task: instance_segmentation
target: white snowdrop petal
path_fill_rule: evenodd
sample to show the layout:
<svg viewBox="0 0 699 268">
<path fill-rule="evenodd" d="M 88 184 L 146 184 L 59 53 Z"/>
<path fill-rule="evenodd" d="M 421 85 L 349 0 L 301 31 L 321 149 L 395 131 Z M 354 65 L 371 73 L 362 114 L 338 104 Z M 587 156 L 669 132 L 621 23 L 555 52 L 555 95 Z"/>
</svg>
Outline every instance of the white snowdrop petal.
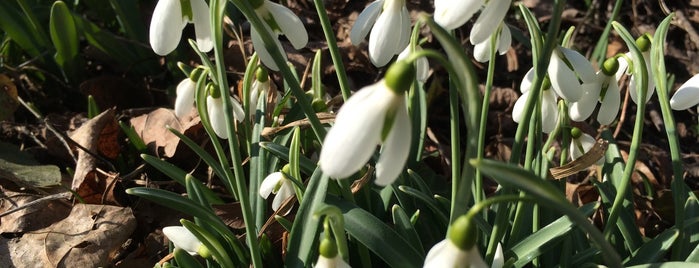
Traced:
<svg viewBox="0 0 699 268">
<path fill-rule="evenodd" d="M 679 87 L 670 100 L 670 104 L 672 109 L 677 110 L 684 110 L 696 105 L 699 104 L 699 74 L 695 75 Z"/>
<path fill-rule="evenodd" d="M 530 88 L 533 81 L 535 75 L 535 71 L 533 67 L 525 74 L 520 84 L 520 90 L 523 94 L 524 93 L 528 92 Z"/>
<path fill-rule="evenodd" d="M 176 116 L 179 118 L 181 118 L 189 114 L 191 110 L 194 106 L 194 98 L 196 87 L 196 83 L 189 78 L 185 78 L 177 85 L 176 92 L 177 94 L 174 108 Z"/>
<path fill-rule="evenodd" d="M 198 251 L 202 244 L 189 230 L 182 226 L 167 226 L 162 229 L 163 233 L 176 247 L 184 250 L 193 255 Z"/>
<path fill-rule="evenodd" d="M 434 245 L 428 253 L 425 259 L 424 268 L 432 268 L 455 267 L 461 267 L 465 268 L 471 265 L 469 257 L 469 253 L 460 249 L 448 239 L 445 239 Z"/>
<path fill-rule="evenodd" d="M 504 256 L 503 252 L 502 245 L 498 242 L 494 256 L 493 262 L 491 267 L 494 268 L 502 268 L 504 265 Z"/>
<path fill-rule="evenodd" d="M 210 14 L 208 5 L 202 0 L 190 0 L 192 8 L 193 16 L 193 23 L 195 27 L 196 40 L 198 49 L 203 52 L 210 52 L 213 48 L 213 39 L 211 29 L 210 20 Z"/>
<path fill-rule="evenodd" d="M 574 71 L 569 68 L 564 61 L 560 58 L 559 54 L 554 51 L 551 56 L 551 60 L 547 69 L 552 87 L 558 95 L 567 100 L 572 102 L 577 101 L 582 97 L 582 88 Z"/>
<path fill-rule="evenodd" d="M 571 159 L 575 160 L 581 156 L 586 152 L 587 152 L 595 145 L 596 141 L 592 136 L 586 133 L 582 133 L 582 134 L 578 139 L 584 151 L 580 151 L 580 149 L 577 145 L 577 142 L 571 140 L 570 147 L 569 147 Z"/>
<path fill-rule="evenodd" d="M 375 183 L 380 186 L 385 186 L 393 183 L 403 170 L 410 150 L 410 144 L 412 140 L 411 122 L 407 112 L 407 108 L 404 99 L 400 98 L 393 125 L 383 145 L 379 159 L 376 165 L 376 179 Z"/>
<path fill-rule="evenodd" d="M 396 47 L 392 54 L 396 55 L 397 54 L 409 45 L 411 34 L 411 25 L 410 16 L 406 6 L 405 5 L 404 0 L 393 0 L 396 1 L 402 2 L 401 6 L 402 6 L 400 13 L 400 18 L 401 24 L 397 31 L 399 31 L 401 35 Z"/>
<path fill-rule="evenodd" d="M 506 54 L 509 49 L 511 45 L 512 39 L 511 33 L 509 27 L 504 23 L 502 23 L 502 29 L 499 36 L 498 41 L 498 50 L 500 55 L 502 55 Z"/>
<path fill-rule="evenodd" d="M 283 179 L 283 174 L 280 172 L 275 172 L 270 174 L 266 177 L 265 178 L 260 185 L 259 190 L 259 192 L 260 196 L 266 199 L 274 190 L 279 182 L 279 181 Z"/>
<path fill-rule="evenodd" d="M 451 0 L 435 0 L 434 3 L 435 9 L 434 18 L 435 22 L 448 30 L 452 30 L 461 26 L 473 16 L 482 7 L 486 0 L 461 0 L 457 1 Z"/>
<path fill-rule="evenodd" d="M 490 41 L 489 39 L 485 41 L 480 43 L 475 44 L 473 52 L 473 57 L 479 62 L 484 63 L 489 61 L 490 57 L 489 58 L 490 50 Z"/>
<path fill-rule="evenodd" d="M 266 6 L 276 21 L 282 32 L 287 38 L 295 49 L 300 49 L 306 46 L 308 39 L 308 34 L 303 23 L 296 14 L 295 14 L 288 8 L 282 5 L 269 1 L 265 1 Z"/>
<path fill-rule="evenodd" d="M 521 122 L 523 115 L 526 102 L 527 97 L 528 99 L 529 92 L 527 91 L 522 94 L 516 101 L 514 107 L 513 106 L 512 117 L 513 121 L 518 123 Z"/>
<path fill-rule="evenodd" d="M 276 212 L 281 206 L 284 201 L 295 194 L 292 182 L 285 179 L 285 180 L 282 181 L 282 185 L 277 193 L 273 201 L 272 208 Z"/>
<path fill-rule="evenodd" d="M 485 7 L 474 24 L 470 33 L 470 42 L 473 44 L 481 43 L 489 39 L 503 20 L 510 6 L 511 2 L 510 0 L 499 0 L 497 1 L 488 1 Z"/>
<path fill-rule="evenodd" d="M 366 8 L 360 13 L 351 29 L 350 36 L 351 43 L 356 46 L 360 44 L 364 39 L 367 35 L 376 21 L 382 10 L 384 0 L 378 0 L 366 6 Z"/>
<path fill-rule="evenodd" d="M 266 50 L 265 45 L 257 30 L 253 27 L 251 30 L 251 38 L 254 48 L 257 53 L 260 60 L 263 64 L 269 68 L 274 71 L 279 71 L 279 68 L 273 59 L 270 53 Z M 287 59 L 281 44 L 276 35 L 270 29 L 265 23 L 264 26 L 268 32 L 272 33 L 272 36 L 275 42 L 277 49 L 283 53 L 281 53 L 285 60 Z"/>
<path fill-rule="evenodd" d="M 574 50 L 563 47 L 558 48 L 560 49 L 566 59 L 570 62 L 573 67 L 576 74 L 578 74 L 583 83 L 589 83 L 597 80 L 596 73 L 592 65 L 583 55 L 578 52 Z"/>
<path fill-rule="evenodd" d="M 618 113 L 620 105 L 621 98 L 620 94 L 620 90 L 618 86 L 615 81 L 610 81 L 610 82 L 603 100 L 600 106 L 598 113 L 597 120 L 600 124 L 604 125 L 608 125 L 612 123 L 616 117 Z"/>
<path fill-rule="evenodd" d="M 225 139 L 229 138 L 226 128 L 226 121 L 224 115 L 224 110 L 222 100 L 221 98 L 214 98 L 208 95 L 207 100 L 207 109 L 212 128 L 218 137 Z"/>
<path fill-rule="evenodd" d="M 179 0 L 160 0 L 156 5 L 151 20 L 149 32 L 149 40 L 152 48 L 155 53 L 162 56 L 166 55 L 173 51 L 178 45 L 181 38 L 182 30 L 186 24 L 182 17 L 181 5 Z"/>
<path fill-rule="evenodd" d="M 383 80 L 375 84 L 365 87 L 353 95 L 339 110 L 334 125 L 327 134 L 318 161 L 323 172 L 333 178 L 345 178 L 359 170 L 372 156 L 381 137 L 381 127 L 384 123 L 386 110 L 391 101 L 395 94 L 386 88 Z"/>
<path fill-rule="evenodd" d="M 601 83 L 596 82 L 594 83 L 587 83 L 582 85 L 583 93 L 582 97 L 576 102 L 572 102 L 569 108 L 569 112 L 570 118 L 574 121 L 578 122 L 583 121 L 589 118 L 592 114 L 597 104 L 599 97 L 601 87 Z"/>
<path fill-rule="evenodd" d="M 371 62 L 377 67 L 385 66 L 399 50 L 396 49 L 399 45 L 397 41 L 401 39 L 401 33 L 400 28 L 402 19 L 400 13 L 388 8 L 393 8 L 394 5 L 386 5 L 389 6 L 379 16 L 369 36 L 369 44 L 368 49 Z M 395 0 L 386 0 L 389 1 L 397 1 Z"/>
<path fill-rule="evenodd" d="M 543 92 L 542 103 L 542 123 L 541 121 L 542 128 L 543 133 L 549 133 L 555 129 L 558 119 L 558 110 L 557 106 L 556 95 L 550 90 L 546 90 Z"/>
<path fill-rule="evenodd" d="M 332 258 L 328 258 L 321 255 L 319 255 L 319 258 L 314 267 L 317 268 L 350 268 L 350 266 L 341 258 L 339 254 Z"/>
<path fill-rule="evenodd" d="M 234 120 L 235 120 L 239 122 L 243 120 L 245 116 L 245 112 L 243 109 L 242 105 L 237 99 L 231 98 L 231 102 L 233 115 Z"/>
</svg>

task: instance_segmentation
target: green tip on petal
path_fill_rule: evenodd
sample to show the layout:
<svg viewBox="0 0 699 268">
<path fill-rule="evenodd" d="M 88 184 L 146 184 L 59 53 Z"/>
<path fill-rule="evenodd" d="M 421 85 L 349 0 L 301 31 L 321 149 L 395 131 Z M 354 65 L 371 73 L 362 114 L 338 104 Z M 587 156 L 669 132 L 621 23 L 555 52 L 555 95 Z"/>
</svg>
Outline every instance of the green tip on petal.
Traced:
<svg viewBox="0 0 699 268">
<path fill-rule="evenodd" d="M 472 223 L 472 219 L 467 215 L 463 215 L 458 218 L 453 222 L 449 232 L 448 237 L 452 242 L 456 246 L 465 251 L 469 250 L 474 247 L 477 238 L 475 225 Z"/>
<path fill-rule="evenodd" d="M 648 34 L 644 34 L 636 39 L 636 44 L 639 49 L 641 52 L 645 52 L 649 50 L 651 46 L 652 41 L 651 40 L 652 38 L 653 37 Z"/>
<path fill-rule="evenodd" d="M 266 70 L 263 66 L 259 66 L 256 72 L 256 77 L 257 81 L 261 82 L 265 82 L 269 80 L 268 72 Z"/>
<path fill-rule="evenodd" d="M 327 258 L 333 258 L 338 255 L 338 251 L 337 247 L 335 243 L 332 239 L 327 238 L 323 238 L 321 242 L 319 247 L 320 255 Z"/>
<path fill-rule="evenodd" d="M 207 86 L 207 90 L 209 93 L 209 94 L 211 97 L 216 99 L 221 97 L 221 93 L 219 89 L 216 85 L 212 84 L 208 84 Z"/>
<path fill-rule="evenodd" d="M 385 82 L 388 88 L 395 92 L 397 94 L 402 94 L 410 88 L 414 80 L 415 80 L 416 72 L 415 68 L 413 64 L 405 60 L 401 60 L 396 62 L 388 68 L 385 77 Z"/>
<path fill-rule="evenodd" d="M 281 172 L 284 174 L 290 174 L 290 166 L 289 164 L 285 164 L 282 168 Z"/>
<path fill-rule="evenodd" d="M 573 139 L 577 139 L 581 137 L 582 136 L 582 132 L 579 128 L 575 127 L 574 126 L 571 130 L 571 136 Z"/>
<path fill-rule="evenodd" d="M 618 61 L 616 57 L 613 57 L 606 59 L 603 64 L 601 70 L 605 75 L 610 76 L 614 76 L 616 73 L 619 67 L 619 65 Z"/>
</svg>

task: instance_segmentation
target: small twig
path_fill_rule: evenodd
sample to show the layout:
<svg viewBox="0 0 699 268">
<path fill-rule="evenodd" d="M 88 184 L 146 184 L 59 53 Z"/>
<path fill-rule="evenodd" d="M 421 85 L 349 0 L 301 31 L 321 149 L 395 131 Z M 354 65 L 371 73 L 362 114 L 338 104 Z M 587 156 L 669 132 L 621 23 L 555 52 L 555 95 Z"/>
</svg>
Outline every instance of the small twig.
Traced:
<svg viewBox="0 0 699 268">
<path fill-rule="evenodd" d="M 621 130 L 625 121 L 626 117 L 626 113 L 628 106 L 630 95 L 628 87 L 627 88 L 619 119 L 615 130 L 612 137 L 616 138 Z"/>
<path fill-rule="evenodd" d="M 47 196 L 34 200 L 23 205 L 4 212 L 0 213 L 0 218 L 18 211 L 22 210 L 31 206 L 43 203 L 48 201 L 60 199 L 66 199 L 73 195 L 69 192 L 62 192 L 64 193 L 60 193 Z"/>
</svg>

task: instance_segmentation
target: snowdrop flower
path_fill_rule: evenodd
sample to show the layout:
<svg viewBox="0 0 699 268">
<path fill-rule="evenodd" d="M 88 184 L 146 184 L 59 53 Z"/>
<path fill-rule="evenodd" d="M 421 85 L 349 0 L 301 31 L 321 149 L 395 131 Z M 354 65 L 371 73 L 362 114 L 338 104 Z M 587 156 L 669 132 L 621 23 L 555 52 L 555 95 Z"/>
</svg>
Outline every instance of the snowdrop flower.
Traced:
<svg viewBox="0 0 699 268">
<path fill-rule="evenodd" d="M 471 219 L 466 216 L 461 216 L 452 224 L 447 238 L 436 244 L 431 248 L 426 257 L 423 267 L 428 268 L 456 267 L 463 268 L 473 267 L 482 268 L 488 267 L 482 258 L 479 251 L 475 245 L 475 227 L 471 223 Z M 501 268 L 504 263 L 504 258 L 501 246 L 498 242 L 498 246 L 494 258 L 492 267 L 497 268 Z"/>
<path fill-rule="evenodd" d="M 174 50 L 178 45 L 181 38 L 182 30 L 188 23 L 193 23 L 195 28 L 197 45 L 200 50 L 204 52 L 210 51 L 213 47 L 213 43 L 211 31 L 209 7 L 203 0 L 191 0 L 187 1 L 175 0 L 159 0 L 153 12 L 149 33 L 149 38 L 151 46 L 155 53 L 163 56 L 168 54 Z M 182 3 L 188 3 L 188 6 L 183 6 Z"/>
<path fill-rule="evenodd" d="M 322 238 L 320 245 L 320 252 L 318 260 L 314 267 L 317 268 L 350 268 L 351 266 L 345 262 L 342 258 L 338 253 L 337 247 L 334 241 L 328 238 Z"/>
<path fill-rule="evenodd" d="M 511 4 L 511 0 L 489 0 L 471 29 L 470 36 L 470 42 L 473 44 L 485 43 L 489 38 L 497 29 L 502 22 Z"/>
<path fill-rule="evenodd" d="M 560 97 L 568 101 L 574 102 L 579 100 L 583 95 L 585 91 L 582 84 L 589 83 L 595 83 L 597 80 L 594 69 L 591 64 L 586 58 L 576 51 L 563 47 L 559 47 L 552 52 L 550 63 L 547 70 L 552 87 Z"/>
<path fill-rule="evenodd" d="M 209 117 L 211 125 L 213 129 L 217 136 L 223 139 L 228 139 L 228 134 L 226 128 L 225 111 L 222 100 L 220 96 L 220 93 L 215 90 L 214 86 L 210 86 L 209 90 L 210 94 L 207 98 L 207 110 Z M 244 117 L 244 111 L 240 103 L 232 97 L 229 98 L 231 102 L 233 110 L 233 116 L 236 121 L 241 121 Z"/>
<path fill-rule="evenodd" d="M 281 204 L 288 198 L 295 195 L 295 191 L 293 183 L 285 174 L 288 174 L 289 170 L 289 166 L 287 163 L 282 169 L 282 171 L 269 174 L 262 182 L 259 189 L 259 193 L 261 197 L 267 199 L 271 193 L 274 193 L 275 195 L 272 206 L 272 210 L 276 211 L 280 208 Z"/>
<path fill-rule="evenodd" d="M 679 87 L 670 100 L 670 104 L 672 109 L 677 110 L 684 110 L 696 105 L 699 104 L 699 74 L 695 75 Z"/>
<path fill-rule="evenodd" d="M 495 46 L 500 55 L 506 54 L 511 44 L 511 33 L 508 26 L 504 23 L 501 23 L 502 28 L 497 37 Z M 490 57 L 490 50 L 491 46 L 490 42 L 490 38 L 488 38 L 482 42 L 475 44 L 473 54 L 474 58 L 478 61 L 484 63 L 489 61 Z"/>
<path fill-rule="evenodd" d="M 182 118 L 190 113 L 190 112 L 194 106 L 194 99 L 196 88 L 196 82 L 189 78 L 185 78 L 177 85 L 176 90 L 176 94 L 177 94 L 174 107 L 175 113 L 178 118 Z"/>
<path fill-rule="evenodd" d="M 381 67 L 387 64 L 394 56 L 398 54 L 408 45 L 410 37 L 410 27 L 411 27 L 409 14 L 405 4 L 405 0 L 378 0 L 368 5 L 357 18 L 350 33 L 350 39 L 353 45 L 358 45 L 366 36 L 370 29 L 371 31 L 369 38 L 369 54 L 371 62 L 377 67 Z"/>
<path fill-rule="evenodd" d="M 253 82 L 250 89 L 250 95 L 248 111 L 251 118 L 254 119 L 257 109 L 258 101 L 261 96 L 266 96 L 270 97 L 271 94 L 274 94 L 271 103 L 275 104 L 275 105 L 279 103 L 281 97 L 278 91 L 272 89 L 271 85 L 267 71 L 260 67 L 256 73 L 256 77 Z M 270 102 L 268 99 L 268 103 Z"/>
<path fill-rule="evenodd" d="M 590 135 L 582 132 L 579 128 L 575 127 L 571 130 L 572 140 L 569 146 L 570 156 L 573 161 L 580 157 L 591 149 L 596 144 L 596 140 Z M 596 163 L 598 165 L 603 165 L 605 161 L 604 155 L 603 157 L 599 159 Z"/>
<path fill-rule="evenodd" d="M 415 61 L 416 67 L 416 78 L 419 82 L 424 83 L 426 82 L 429 76 L 429 63 L 426 57 L 420 57 Z M 410 54 L 410 46 L 408 46 L 398 55 L 397 60 L 407 59 Z M 419 45 L 415 47 L 416 52 L 423 49 Z"/>
<path fill-rule="evenodd" d="M 266 31 L 271 33 L 277 48 L 282 54 L 286 61 L 286 55 L 278 38 L 279 35 L 285 35 L 295 49 L 300 49 L 306 46 L 308 39 L 308 34 L 302 22 L 291 10 L 284 6 L 267 0 L 252 0 L 251 3 L 256 13 L 264 23 L 263 24 Z M 275 71 L 279 70 L 270 53 L 266 50 L 265 45 L 259 33 L 259 29 L 251 27 L 251 38 L 255 49 L 262 63 L 266 66 Z"/>
<path fill-rule="evenodd" d="M 330 130 L 325 138 L 318 162 L 323 172 L 333 178 L 345 178 L 358 171 L 373 155 L 377 144 L 382 144 L 379 159 L 376 164 L 376 184 L 383 186 L 391 184 L 402 172 L 409 154 L 411 139 L 411 123 L 408 115 L 404 93 L 409 89 L 414 78 L 415 70 L 413 64 L 403 61 L 398 61 L 389 68 L 384 79 L 374 84 L 363 88 L 353 95 L 341 108 L 336 117 L 334 126 Z"/>
<path fill-rule="evenodd" d="M 631 75 L 630 76 L 629 82 L 628 86 L 629 94 L 634 103 L 638 103 L 638 94 L 636 86 L 638 82 L 636 77 L 632 73 L 633 69 L 628 67 L 630 67 L 628 60 L 632 58 L 631 53 L 627 52 L 623 56 L 618 58 L 619 62 L 619 69 L 616 74 L 616 79 L 618 82 L 623 74 Z M 652 69 L 650 57 L 650 48 L 648 51 L 642 52 L 644 63 L 645 61 L 648 80 L 647 81 L 647 86 L 646 101 L 647 103 L 655 92 L 655 84 L 654 79 L 652 73 Z"/>
<path fill-rule="evenodd" d="M 182 226 L 169 226 L 162 229 L 165 236 L 173 243 L 175 247 L 182 249 L 186 251 L 191 255 L 195 255 L 198 254 L 205 258 L 209 258 L 210 254 L 207 247 L 203 243 L 199 241 L 193 233 L 186 228 Z"/>
<path fill-rule="evenodd" d="M 577 102 L 571 102 L 569 109 L 569 114 L 572 120 L 580 122 L 587 119 L 593 112 L 599 101 L 600 107 L 597 117 L 597 121 L 603 125 L 611 124 L 617 116 L 621 100 L 619 87 L 614 75 L 619 64 L 616 58 L 610 58 L 604 62 L 602 69 L 596 73 L 596 82 L 587 83 L 582 85 L 584 90 L 583 95 Z"/>
<path fill-rule="evenodd" d="M 448 30 L 456 29 L 466 23 L 484 4 L 486 0 L 461 0 L 457 1 L 451 0 L 434 0 L 434 5 L 435 9 L 434 14 L 434 19 L 436 23 Z"/>
<path fill-rule="evenodd" d="M 547 88 L 543 90 L 541 102 L 541 108 L 542 120 L 541 125 L 543 133 L 549 133 L 554 130 L 558 119 L 557 96 L 553 90 Z M 522 119 L 524 111 L 525 105 L 534 76 L 534 70 L 533 68 L 528 71 L 520 85 L 520 89 L 523 93 L 517 100 L 513 108 L 512 117 L 513 121 L 519 123 Z"/>
</svg>

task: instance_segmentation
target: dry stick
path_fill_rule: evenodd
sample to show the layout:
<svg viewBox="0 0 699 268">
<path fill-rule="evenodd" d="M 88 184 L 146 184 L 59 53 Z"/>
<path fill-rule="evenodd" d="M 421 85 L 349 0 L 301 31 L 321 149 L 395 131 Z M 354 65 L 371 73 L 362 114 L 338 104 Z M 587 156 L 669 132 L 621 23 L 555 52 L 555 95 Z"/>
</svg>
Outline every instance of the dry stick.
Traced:
<svg viewBox="0 0 699 268">
<path fill-rule="evenodd" d="M 623 103 L 621 112 L 620 117 L 615 130 L 613 134 L 613 138 L 614 136 L 615 140 L 621 130 L 626 118 L 626 113 L 628 106 L 630 95 L 628 87 L 626 87 L 627 89 L 625 94 L 624 103 Z"/>
</svg>

